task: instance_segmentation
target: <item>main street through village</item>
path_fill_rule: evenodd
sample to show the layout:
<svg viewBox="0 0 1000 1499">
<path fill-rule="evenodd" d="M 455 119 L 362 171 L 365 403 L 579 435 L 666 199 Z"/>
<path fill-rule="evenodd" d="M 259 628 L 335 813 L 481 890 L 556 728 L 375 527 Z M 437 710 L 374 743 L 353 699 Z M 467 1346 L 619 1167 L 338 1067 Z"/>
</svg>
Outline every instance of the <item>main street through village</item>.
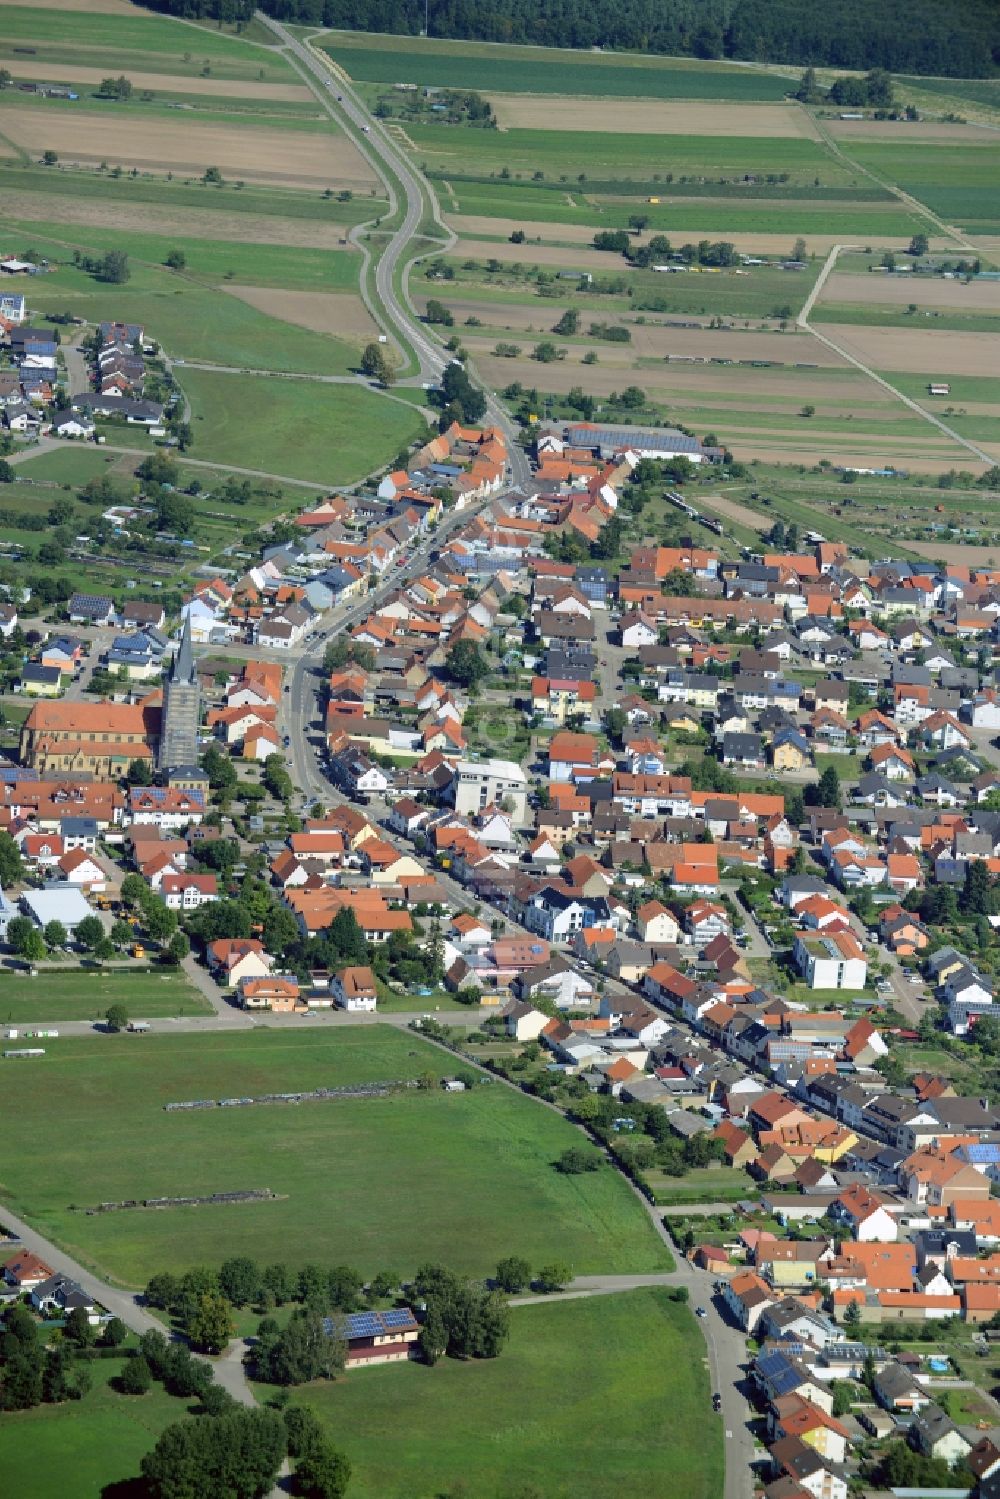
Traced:
<svg viewBox="0 0 1000 1499">
<path fill-rule="evenodd" d="M 258 12 L 259 18 L 275 33 L 317 96 L 387 183 L 391 201 L 395 202 L 394 177 L 402 186 L 406 201 L 403 220 L 375 263 L 376 302 L 368 301 L 373 315 L 417 353 L 420 379 L 439 379 L 447 358 L 399 295 L 396 287 L 405 285 L 405 275 L 397 281 L 397 268 L 405 258 L 426 209 L 440 221 L 433 190 L 396 148 L 384 126 L 366 111 L 340 70 L 273 20 Z M 292 778 L 306 804 L 314 799 L 344 801 L 321 772 L 309 730 L 313 723 L 315 743 L 322 743 L 321 722 L 322 661 L 326 643 L 362 620 L 383 597 L 420 572 L 448 534 L 475 513 L 473 507 L 450 514 L 392 576 L 358 604 L 341 611 L 312 643 L 313 649 L 297 658 L 284 701 L 284 728 L 288 736 Z M 745 1341 L 711 1297 L 708 1277 L 681 1259 L 676 1275 L 695 1301 L 703 1301 L 706 1315 L 698 1319 L 705 1337 L 712 1388 L 722 1395 L 720 1418 L 727 1438 L 725 1499 L 745 1499 L 751 1489 L 755 1444 L 748 1426 L 748 1409 L 741 1383 L 747 1354 Z M 491 393 L 486 392 L 489 419 L 504 431 L 510 462 L 509 487 L 518 487 L 530 479 L 531 468 L 518 441 L 519 431 Z M 467 899 L 464 890 L 441 872 L 437 876 L 461 906 Z M 373 800 L 372 816 L 383 823 L 391 810 L 385 801 Z M 669 1242 L 659 1214 L 651 1211 L 652 1220 L 664 1242 Z M 525 931 L 506 917 L 505 929 Z M 611 983 L 608 988 L 627 994 L 625 987 Z"/>
</svg>

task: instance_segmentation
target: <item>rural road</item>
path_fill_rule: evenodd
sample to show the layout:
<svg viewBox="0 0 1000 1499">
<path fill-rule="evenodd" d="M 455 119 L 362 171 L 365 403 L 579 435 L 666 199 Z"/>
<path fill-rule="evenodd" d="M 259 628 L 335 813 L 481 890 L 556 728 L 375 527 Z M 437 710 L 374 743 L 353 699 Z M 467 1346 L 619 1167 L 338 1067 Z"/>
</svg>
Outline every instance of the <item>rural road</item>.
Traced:
<svg viewBox="0 0 1000 1499">
<path fill-rule="evenodd" d="M 74 1278 L 91 1297 L 138 1334 L 153 1330 L 165 1332 L 164 1324 L 144 1309 L 139 1303 L 135 1294 L 116 1289 L 101 1280 L 39 1232 L 4 1206 L 0 1210 L 0 1225 L 20 1238 L 22 1248 L 39 1256 L 55 1271 Z"/>
<path fill-rule="evenodd" d="M 864 247 L 859 245 L 837 244 L 832 247 L 809 295 L 796 319 L 797 325 L 852 365 L 920 417 L 937 428 L 951 440 L 959 444 L 981 461 L 991 465 L 995 460 L 970 440 L 965 438 L 934 414 L 906 395 L 865 363 L 846 346 L 833 340 L 809 321 L 810 314 L 841 253 L 848 251 L 861 252 Z"/>
<path fill-rule="evenodd" d="M 395 181 L 401 185 L 405 199 L 402 222 L 374 261 L 375 303 L 369 301 L 369 310 L 386 331 L 412 347 L 417 355 L 420 380 L 438 382 L 450 358 L 405 300 L 409 252 L 427 214 L 447 237 L 433 246 L 435 254 L 448 249 L 456 237 L 444 227 L 434 189 L 421 177 L 378 120 L 369 113 L 342 72 L 314 48 L 294 37 L 281 23 L 257 11 L 256 18 L 279 39 L 290 60 L 328 112 L 352 136 L 353 143 L 386 184 L 392 216 L 398 205 Z M 520 431 L 491 391 L 485 390 L 488 420 L 505 433 L 513 485 L 528 483 L 532 474 L 526 456 L 516 442 Z M 364 249 L 360 236 L 363 226 L 357 226 L 351 237 Z"/>
</svg>

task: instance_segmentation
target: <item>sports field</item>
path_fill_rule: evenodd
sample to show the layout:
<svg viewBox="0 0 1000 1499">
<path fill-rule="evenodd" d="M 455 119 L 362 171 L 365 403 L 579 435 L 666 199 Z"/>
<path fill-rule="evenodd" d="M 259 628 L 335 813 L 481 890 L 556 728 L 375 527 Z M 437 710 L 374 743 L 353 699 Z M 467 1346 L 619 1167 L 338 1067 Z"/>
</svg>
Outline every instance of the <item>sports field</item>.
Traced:
<svg viewBox="0 0 1000 1499">
<path fill-rule="evenodd" d="M 582 1177 L 561 1176 L 551 1164 L 578 1136 L 559 1116 L 498 1083 L 480 1085 L 461 1095 L 411 1090 L 391 1098 L 167 1114 L 163 1103 L 453 1073 L 455 1064 L 446 1054 L 391 1026 L 315 1029 L 303 1020 L 302 1029 L 49 1041 L 46 1057 L 30 1064 L 4 1064 L 5 1105 L 35 1142 L 31 1153 L 10 1153 L 0 1177 L 4 1201 L 89 1264 L 123 1283 L 139 1285 L 155 1270 L 218 1262 L 238 1246 L 263 1261 L 350 1263 L 366 1274 L 390 1265 L 404 1275 L 431 1258 L 472 1274 L 486 1275 L 506 1253 L 524 1253 L 535 1265 L 560 1257 L 577 1273 L 670 1268 L 644 1209 L 621 1177 L 609 1169 Z M 268 1187 L 279 1200 L 252 1205 L 86 1215 L 70 1206 L 157 1195 L 196 1195 Z"/>
<path fill-rule="evenodd" d="M 359 1499 L 404 1499 L 417 1495 L 467 1493 L 485 1499 L 531 1492 L 549 1499 L 614 1499 L 629 1491 L 656 1499 L 717 1499 L 723 1483 L 724 1439 L 720 1421 L 712 1415 L 708 1377 L 698 1352 L 701 1340 L 690 1308 L 671 1302 L 663 1290 L 648 1289 L 602 1297 L 513 1308 L 510 1341 L 497 1360 L 442 1361 L 432 1368 L 411 1364 L 376 1368 L 296 1392 L 295 1401 L 312 1407 L 353 1462 L 351 1494 Z"/>
<path fill-rule="evenodd" d="M 205 370 L 187 369 L 179 373 L 191 403 L 198 458 L 333 486 L 354 481 L 390 458 L 424 429 L 416 408 L 358 384 L 327 384 L 311 381 L 289 381 L 261 376 L 220 374 Z"/>
</svg>

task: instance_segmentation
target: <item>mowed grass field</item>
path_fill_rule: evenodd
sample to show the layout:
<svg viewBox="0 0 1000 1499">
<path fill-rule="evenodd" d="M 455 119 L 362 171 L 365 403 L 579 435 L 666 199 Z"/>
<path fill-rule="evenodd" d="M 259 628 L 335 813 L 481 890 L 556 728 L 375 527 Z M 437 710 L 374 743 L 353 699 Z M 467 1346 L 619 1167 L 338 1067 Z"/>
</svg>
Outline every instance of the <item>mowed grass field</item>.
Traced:
<svg viewBox="0 0 1000 1499">
<path fill-rule="evenodd" d="M 187 233 L 145 234 L 91 224 L 82 231 L 64 223 L 8 218 L 7 224 L 27 242 L 33 237 L 85 243 L 90 251 L 122 250 L 133 259 L 161 269 L 169 252 L 178 248 L 186 257 L 185 278 L 174 277 L 174 284 L 182 287 L 191 276 L 215 284 L 230 282 L 280 288 L 330 292 L 356 289 L 360 272 L 360 256 L 352 250 L 333 251 L 244 241 L 192 238 Z"/>
<path fill-rule="evenodd" d="M 471 1274 L 485 1275 L 507 1253 L 524 1253 L 535 1266 L 558 1257 L 578 1273 L 650 1271 L 671 1267 L 644 1209 L 621 1177 L 610 1168 L 584 1176 L 560 1176 L 551 1163 L 580 1136 L 560 1116 L 498 1083 L 478 1085 L 464 1094 L 411 1090 L 390 1098 L 166 1114 L 164 1103 L 452 1073 L 454 1060 L 408 1033 L 382 1026 L 313 1029 L 303 1020 L 302 1029 L 49 1041 L 43 1060 L 4 1064 L 4 1105 L 34 1142 L 32 1152 L 9 1152 L 0 1173 L 0 1215 L 4 1201 L 78 1257 L 121 1282 L 139 1286 L 156 1270 L 219 1262 L 238 1248 L 264 1261 L 350 1263 L 366 1275 L 388 1266 L 405 1275 L 430 1258 Z M 251 1205 L 87 1215 L 70 1205 L 157 1195 L 196 1195 L 268 1187 L 280 1200 Z"/>
<path fill-rule="evenodd" d="M 93 323 L 105 319 L 127 320 L 143 325 L 148 335 L 158 341 L 173 359 L 198 360 L 223 365 L 313 374 L 346 374 L 357 361 L 356 348 L 350 343 L 279 321 L 218 288 L 177 274 L 159 266 L 131 263 L 129 281 L 123 285 L 107 285 L 69 263 L 69 243 L 32 235 L 30 242 L 37 252 L 62 263 L 40 283 L 44 310 L 69 310 Z M 88 249 L 85 235 L 72 237 Z"/>
<path fill-rule="evenodd" d="M 98 1499 L 107 1486 L 138 1475 L 141 1458 L 152 1448 L 163 1428 L 186 1417 L 191 1402 L 168 1395 L 157 1382 L 146 1395 L 137 1398 L 118 1394 L 109 1384 L 124 1368 L 125 1359 L 96 1360 L 87 1366 L 93 1382 L 90 1392 L 79 1402 L 40 1406 L 28 1411 L 6 1412 L 0 1420 L 0 1465 L 5 1493 L 21 1499 L 50 1499 L 57 1494 L 66 1499 Z"/>
<path fill-rule="evenodd" d="M 381 83 L 407 82 L 416 84 L 513 93 L 636 97 L 666 99 L 721 99 L 753 101 L 781 100 L 789 87 L 786 80 L 745 67 L 617 53 L 608 56 L 535 47 L 471 42 L 453 42 L 342 32 L 324 34 L 317 42 L 357 81 Z"/>
<path fill-rule="evenodd" d="M 102 1018 L 111 1004 L 125 1004 L 131 1019 L 149 1019 L 166 1016 L 211 1014 L 211 1007 L 181 970 L 154 971 L 80 970 L 74 966 L 66 971 L 42 969 L 35 978 L 8 972 L 0 974 L 0 1018 L 15 1025 L 30 1025 L 47 1021 L 92 1020 Z"/>
<path fill-rule="evenodd" d="M 138 10 L 124 14 L 107 14 L 12 4 L 4 5 L 0 51 L 9 56 L 26 41 L 47 55 L 55 51 L 70 61 L 104 67 L 110 72 L 122 65 L 118 54 L 145 58 L 155 57 L 162 68 L 170 60 L 169 72 L 200 74 L 206 61 L 218 76 L 257 79 L 263 71 L 264 81 L 294 81 L 294 75 L 279 54 L 213 28 L 194 28 L 178 20 Z"/>
<path fill-rule="evenodd" d="M 819 173 L 826 184 L 851 181 L 853 173 L 832 159 L 821 143 L 799 136 L 774 137 L 709 135 L 613 134 L 584 130 L 516 129 L 502 132 L 459 126 L 411 126 L 405 131 L 431 166 L 446 162 L 450 172 L 470 171 L 487 178 L 492 171 L 527 172 L 528 178 L 539 169 L 548 176 L 566 173 L 587 178 L 649 176 L 650 171 L 701 176 L 782 173 L 811 183 Z M 572 181 L 572 189 L 586 189 L 586 182 Z M 670 196 L 672 184 L 663 182 L 664 195 Z"/>
<path fill-rule="evenodd" d="M 411 1364 L 375 1368 L 296 1391 L 295 1402 L 311 1407 L 352 1462 L 351 1494 L 356 1499 L 408 1499 L 460 1491 L 484 1499 L 504 1499 L 523 1490 L 553 1499 L 616 1499 L 629 1491 L 654 1499 L 717 1499 L 723 1485 L 724 1445 L 721 1421 L 711 1413 L 709 1384 L 691 1308 L 671 1302 L 662 1290 L 648 1289 L 602 1297 L 513 1308 L 510 1341 L 496 1361 L 442 1361 L 432 1368 Z"/>
<path fill-rule="evenodd" d="M 186 368 L 178 374 L 191 403 L 197 458 L 224 466 L 230 464 L 331 486 L 356 480 L 396 454 L 423 430 L 423 421 L 415 408 L 359 385 L 288 381 L 263 376 L 222 374 Z"/>
</svg>

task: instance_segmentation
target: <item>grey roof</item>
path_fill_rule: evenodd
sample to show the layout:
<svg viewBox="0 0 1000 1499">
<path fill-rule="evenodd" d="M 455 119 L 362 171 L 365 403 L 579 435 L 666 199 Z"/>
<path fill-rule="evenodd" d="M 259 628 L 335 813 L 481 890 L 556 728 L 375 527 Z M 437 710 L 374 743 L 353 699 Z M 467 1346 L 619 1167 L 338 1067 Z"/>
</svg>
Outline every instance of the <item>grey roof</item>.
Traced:
<svg viewBox="0 0 1000 1499">
<path fill-rule="evenodd" d="M 566 428 L 565 439 L 571 447 L 590 448 L 596 447 L 614 449 L 670 448 L 679 453 L 699 453 L 703 450 L 698 439 L 670 428 L 655 428 L 621 425 L 580 424 Z"/>
<path fill-rule="evenodd" d="M 190 616 L 186 615 L 184 621 L 179 647 L 174 659 L 170 674 L 170 680 L 174 682 L 196 683 L 197 679 L 194 663 Z"/>
</svg>

